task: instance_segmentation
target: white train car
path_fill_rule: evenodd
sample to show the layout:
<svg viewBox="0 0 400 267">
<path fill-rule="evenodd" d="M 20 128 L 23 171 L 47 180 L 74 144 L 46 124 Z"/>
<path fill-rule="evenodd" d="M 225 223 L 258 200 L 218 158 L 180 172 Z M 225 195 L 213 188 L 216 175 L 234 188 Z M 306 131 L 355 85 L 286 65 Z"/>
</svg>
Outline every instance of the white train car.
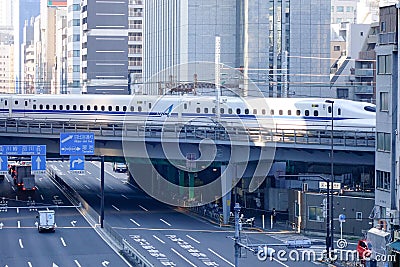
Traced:
<svg viewBox="0 0 400 267">
<path fill-rule="evenodd" d="M 209 125 L 216 121 L 217 117 L 224 123 L 233 125 L 239 123 L 249 128 L 258 127 L 284 129 L 330 129 L 332 112 L 335 130 L 354 131 L 375 131 L 376 118 L 375 104 L 338 99 L 334 99 L 333 112 L 331 105 L 322 98 L 254 98 L 250 97 L 244 98 L 224 96 L 220 98 L 220 103 L 217 107 L 215 97 L 211 96 L 179 95 L 152 96 L 138 95 L 131 96 L 111 95 L 1 95 L 0 100 L 0 119 L 65 121 L 76 122 L 122 123 L 147 122 L 151 124 L 174 123 L 188 123 Z"/>
</svg>

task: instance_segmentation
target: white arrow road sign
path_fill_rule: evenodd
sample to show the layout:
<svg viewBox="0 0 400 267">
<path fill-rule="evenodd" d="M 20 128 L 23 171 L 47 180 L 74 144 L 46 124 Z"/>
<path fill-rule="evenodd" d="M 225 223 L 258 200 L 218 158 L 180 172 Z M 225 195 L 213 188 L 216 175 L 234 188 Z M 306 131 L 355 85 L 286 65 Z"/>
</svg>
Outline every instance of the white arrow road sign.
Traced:
<svg viewBox="0 0 400 267">
<path fill-rule="evenodd" d="M 77 158 L 76 160 L 73 160 L 71 164 L 72 164 L 72 168 L 74 169 L 75 168 L 75 164 L 79 164 L 78 165 L 84 162 L 81 158 Z"/>
<path fill-rule="evenodd" d="M 102 266 L 103 266 L 105 267 L 109 265 L 109 261 L 106 261 L 106 260 L 102 262 Z"/>
</svg>

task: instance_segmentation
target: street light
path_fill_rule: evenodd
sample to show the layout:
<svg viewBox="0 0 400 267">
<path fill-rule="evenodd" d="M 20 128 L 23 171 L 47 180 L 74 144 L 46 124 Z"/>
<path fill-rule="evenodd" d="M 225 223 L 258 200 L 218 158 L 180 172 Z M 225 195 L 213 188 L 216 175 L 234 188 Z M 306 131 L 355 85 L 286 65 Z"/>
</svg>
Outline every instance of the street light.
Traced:
<svg viewBox="0 0 400 267">
<path fill-rule="evenodd" d="M 331 104 L 331 152 L 330 156 L 331 170 L 331 175 L 330 179 L 333 183 L 334 179 L 334 168 L 333 155 L 334 149 L 333 144 L 333 140 L 334 120 L 334 101 L 332 100 L 326 100 L 325 103 L 330 104 Z M 331 240 L 329 240 L 331 246 L 332 252 L 334 248 L 334 234 L 333 215 L 333 208 L 331 210 Z M 331 198 L 331 202 L 332 208 L 333 206 L 333 193 L 332 191 Z M 328 183 L 327 189 L 329 193 L 329 181 Z"/>
</svg>

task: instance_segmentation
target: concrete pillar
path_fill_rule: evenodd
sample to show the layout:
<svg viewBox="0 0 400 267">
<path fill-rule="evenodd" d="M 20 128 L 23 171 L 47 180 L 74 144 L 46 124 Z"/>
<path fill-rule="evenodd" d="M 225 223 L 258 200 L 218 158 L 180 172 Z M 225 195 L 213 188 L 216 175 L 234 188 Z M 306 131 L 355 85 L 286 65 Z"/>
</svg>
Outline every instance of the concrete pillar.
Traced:
<svg viewBox="0 0 400 267">
<path fill-rule="evenodd" d="M 183 170 L 179 170 L 178 172 L 179 178 L 179 186 L 180 186 L 179 190 L 179 194 L 182 196 L 184 192 L 184 176 L 185 174 Z"/>
<path fill-rule="evenodd" d="M 222 165 L 221 168 L 221 186 L 223 195 L 222 198 L 223 218 L 224 225 L 229 223 L 230 212 L 231 200 L 232 185 L 234 173 L 233 168 L 228 169 L 226 165 Z"/>
<path fill-rule="evenodd" d="M 189 179 L 189 199 L 195 198 L 194 197 L 194 177 L 195 173 L 191 172 L 188 173 Z"/>
</svg>

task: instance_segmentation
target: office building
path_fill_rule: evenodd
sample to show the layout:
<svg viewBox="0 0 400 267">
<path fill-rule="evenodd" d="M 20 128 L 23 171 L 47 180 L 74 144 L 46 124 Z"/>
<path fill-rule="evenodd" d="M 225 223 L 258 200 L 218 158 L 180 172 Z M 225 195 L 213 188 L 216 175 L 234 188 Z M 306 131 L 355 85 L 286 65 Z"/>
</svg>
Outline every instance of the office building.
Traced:
<svg viewBox="0 0 400 267">
<path fill-rule="evenodd" d="M 14 72 L 14 59 L 13 54 L 14 46 L 13 44 L 5 43 L 0 43 L 0 93 L 13 93 L 15 89 Z"/>
<path fill-rule="evenodd" d="M 215 62 L 215 37 L 220 36 L 220 62 L 227 66 L 243 71 L 262 91 L 264 95 L 272 97 L 293 96 L 297 97 L 316 96 L 333 96 L 329 87 L 330 47 L 330 1 L 296 1 L 282 0 L 263 2 L 254 0 L 238 1 L 223 0 L 219 1 L 189 1 L 179 2 L 168 0 L 157 1 L 150 0 L 145 3 L 144 16 L 144 55 L 143 76 L 146 81 L 159 72 L 176 65 L 198 62 Z M 194 68 L 190 72 L 173 70 L 163 76 L 157 77 L 147 89 L 143 89 L 144 93 L 158 93 L 160 84 L 171 84 L 172 81 L 214 80 L 213 67 L 203 78 L 199 73 L 204 70 Z M 237 91 L 243 95 L 252 95 L 245 86 Z"/>
<path fill-rule="evenodd" d="M 81 66 L 80 64 L 81 60 L 81 52 L 80 45 L 81 47 L 80 36 L 81 33 L 80 28 L 81 23 L 80 18 L 81 8 L 80 4 L 81 0 L 67 0 L 67 20 L 66 35 L 67 33 L 66 46 L 67 49 L 66 54 L 66 61 L 62 62 L 64 70 L 62 74 L 66 76 L 66 88 L 64 87 L 62 91 L 64 93 L 78 94 L 82 92 L 81 83 L 81 76 L 80 78 Z"/>
<path fill-rule="evenodd" d="M 81 3 L 81 67 L 82 89 L 83 93 L 94 94 L 128 94 L 128 0 L 108 1 L 95 1 L 83 0 Z"/>
</svg>

